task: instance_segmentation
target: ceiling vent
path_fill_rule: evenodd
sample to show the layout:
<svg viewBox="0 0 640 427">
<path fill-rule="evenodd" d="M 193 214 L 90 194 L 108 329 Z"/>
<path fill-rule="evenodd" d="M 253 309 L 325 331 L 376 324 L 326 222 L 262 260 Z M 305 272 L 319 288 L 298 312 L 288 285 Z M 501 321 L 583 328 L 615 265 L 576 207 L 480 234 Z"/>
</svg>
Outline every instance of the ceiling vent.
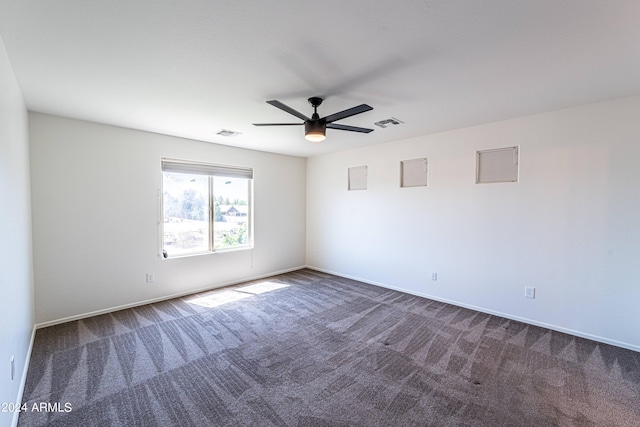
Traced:
<svg viewBox="0 0 640 427">
<path fill-rule="evenodd" d="M 235 137 L 242 134 L 240 133 L 242 132 L 238 132 L 225 129 L 222 129 L 215 133 L 217 135 L 225 137 Z"/>
<path fill-rule="evenodd" d="M 375 125 L 381 128 L 385 128 L 402 124 L 403 122 L 393 117 L 373 123 Z"/>
</svg>

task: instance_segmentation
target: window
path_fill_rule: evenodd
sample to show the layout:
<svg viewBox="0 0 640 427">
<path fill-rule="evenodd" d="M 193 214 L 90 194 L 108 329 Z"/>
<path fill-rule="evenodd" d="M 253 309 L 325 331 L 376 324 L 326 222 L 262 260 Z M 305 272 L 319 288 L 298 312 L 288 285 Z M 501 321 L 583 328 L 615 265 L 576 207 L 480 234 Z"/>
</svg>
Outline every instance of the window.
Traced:
<svg viewBox="0 0 640 427">
<path fill-rule="evenodd" d="M 477 160 L 476 183 L 489 183 L 518 182 L 518 146 L 487 150 L 477 152 Z"/>
<path fill-rule="evenodd" d="M 199 254 L 231 249 L 252 247 L 251 211 L 253 171 L 249 168 L 217 165 L 168 159 L 162 159 L 162 212 L 163 216 L 162 227 L 162 248 L 164 258 L 169 257 Z"/>
<path fill-rule="evenodd" d="M 408 187 L 427 186 L 427 158 L 401 161 L 400 168 L 401 172 L 400 187 L 404 188 Z"/>
<path fill-rule="evenodd" d="M 367 166 L 360 166 L 358 167 L 354 167 L 348 168 L 348 191 L 359 190 L 367 190 Z"/>
</svg>

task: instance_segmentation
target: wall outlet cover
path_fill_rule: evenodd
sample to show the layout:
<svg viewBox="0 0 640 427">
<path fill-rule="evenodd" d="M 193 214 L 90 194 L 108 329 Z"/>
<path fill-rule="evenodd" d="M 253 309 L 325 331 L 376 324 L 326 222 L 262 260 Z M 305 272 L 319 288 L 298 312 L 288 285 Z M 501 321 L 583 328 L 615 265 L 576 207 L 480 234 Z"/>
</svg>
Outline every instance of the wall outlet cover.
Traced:
<svg viewBox="0 0 640 427">
<path fill-rule="evenodd" d="M 535 299 L 535 287 L 530 287 L 526 286 L 525 288 L 525 292 L 524 296 L 527 298 Z"/>
</svg>

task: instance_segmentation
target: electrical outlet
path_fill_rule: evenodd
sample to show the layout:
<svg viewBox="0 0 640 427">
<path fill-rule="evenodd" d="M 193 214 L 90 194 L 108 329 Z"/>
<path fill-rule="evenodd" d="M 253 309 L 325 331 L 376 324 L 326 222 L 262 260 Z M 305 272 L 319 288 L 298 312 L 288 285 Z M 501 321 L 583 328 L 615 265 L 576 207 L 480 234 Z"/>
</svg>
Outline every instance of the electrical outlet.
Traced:
<svg viewBox="0 0 640 427">
<path fill-rule="evenodd" d="M 431 280 L 433 281 L 437 281 L 437 273 L 431 273 Z"/>
<path fill-rule="evenodd" d="M 147 273 L 146 276 L 146 282 L 148 283 L 152 283 L 156 280 L 155 279 L 154 273 Z"/>
<path fill-rule="evenodd" d="M 10 361 L 10 374 L 11 380 L 14 380 L 15 376 L 15 359 L 13 355 L 12 354 Z"/>
<path fill-rule="evenodd" d="M 527 298 L 535 299 L 535 287 L 533 287 L 525 286 L 525 292 L 524 296 Z"/>
</svg>

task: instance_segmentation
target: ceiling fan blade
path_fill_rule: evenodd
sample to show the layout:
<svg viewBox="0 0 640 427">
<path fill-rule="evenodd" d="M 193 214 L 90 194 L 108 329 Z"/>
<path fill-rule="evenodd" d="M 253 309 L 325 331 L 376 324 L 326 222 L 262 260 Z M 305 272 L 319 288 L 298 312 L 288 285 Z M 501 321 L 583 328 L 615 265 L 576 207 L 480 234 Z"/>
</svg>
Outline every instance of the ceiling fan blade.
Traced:
<svg viewBox="0 0 640 427">
<path fill-rule="evenodd" d="M 330 123 L 358 114 L 368 111 L 374 108 L 366 104 L 361 104 L 361 105 L 344 110 L 340 112 L 335 113 L 325 117 L 324 119 L 326 123 Z"/>
<path fill-rule="evenodd" d="M 326 128 L 341 130 L 357 132 L 364 133 L 368 133 L 373 131 L 373 129 L 357 127 L 345 125 L 329 123 L 326 126 Z"/>
<path fill-rule="evenodd" d="M 310 120 L 310 118 L 301 113 L 294 109 L 276 100 L 271 100 L 269 101 L 265 101 L 269 104 L 273 106 L 291 114 L 305 121 Z"/>
<path fill-rule="evenodd" d="M 254 126 L 287 126 L 298 125 L 302 125 L 305 123 L 253 123 Z"/>
</svg>

